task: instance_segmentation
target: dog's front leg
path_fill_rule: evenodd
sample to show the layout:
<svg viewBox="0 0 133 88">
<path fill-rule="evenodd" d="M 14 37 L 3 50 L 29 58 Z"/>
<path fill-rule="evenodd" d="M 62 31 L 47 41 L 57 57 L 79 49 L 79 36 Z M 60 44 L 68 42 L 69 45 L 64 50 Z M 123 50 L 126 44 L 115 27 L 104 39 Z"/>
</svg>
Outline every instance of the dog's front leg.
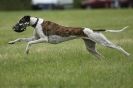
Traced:
<svg viewBox="0 0 133 88">
<path fill-rule="evenodd" d="M 48 38 L 40 38 L 40 39 L 28 42 L 26 49 L 25 53 L 26 52 L 27 55 L 29 52 L 29 50 L 32 44 L 43 43 L 44 42 L 48 42 Z"/>
<path fill-rule="evenodd" d="M 33 33 L 33 36 L 28 38 L 18 38 L 12 41 L 9 41 L 8 44 L 15 44 L 17 42 L 27 42 L 35 40 L 39 38 L 35 30 Z"/>
<path fill-rule="evenodd" d="M 9 43 L 7 44 L 15 44 L 17 42 L 27 42 L 32 41 L 36 39 L 35 37 L 30 37 L 32 38 L 19 38 L 15 40 L 7 42 Z"/>
</svg>

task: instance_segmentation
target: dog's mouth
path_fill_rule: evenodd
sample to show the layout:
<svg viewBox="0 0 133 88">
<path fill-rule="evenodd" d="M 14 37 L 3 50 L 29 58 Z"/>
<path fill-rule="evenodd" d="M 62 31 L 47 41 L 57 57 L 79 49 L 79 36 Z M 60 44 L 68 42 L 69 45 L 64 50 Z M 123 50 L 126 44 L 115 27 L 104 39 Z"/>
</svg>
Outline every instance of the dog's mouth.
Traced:
<svg viewBox="0 0 133 88">
<path fill-rule="evenodd" d="M 16 32 L 20 32 L 18 33 L 25 31 L 27 26 L 26 24 L 20 23 L 16 23 L 18 24 L 14 25 L 12 29 Z"/>
</svg>

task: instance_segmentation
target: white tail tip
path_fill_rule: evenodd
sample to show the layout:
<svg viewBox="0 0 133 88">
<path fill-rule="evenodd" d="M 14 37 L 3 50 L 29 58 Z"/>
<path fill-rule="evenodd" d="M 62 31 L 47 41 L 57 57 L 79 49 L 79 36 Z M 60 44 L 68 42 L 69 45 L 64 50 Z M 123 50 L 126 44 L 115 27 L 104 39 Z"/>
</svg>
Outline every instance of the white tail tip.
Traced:
<svg viewBox="0 0 133 88">
<path fill-rule="evenodd" d="M 128 26 L 125 27 L 119 30 L 106 30 L 106 32 L 121 32 L 128 28 Z"/>
</svg>

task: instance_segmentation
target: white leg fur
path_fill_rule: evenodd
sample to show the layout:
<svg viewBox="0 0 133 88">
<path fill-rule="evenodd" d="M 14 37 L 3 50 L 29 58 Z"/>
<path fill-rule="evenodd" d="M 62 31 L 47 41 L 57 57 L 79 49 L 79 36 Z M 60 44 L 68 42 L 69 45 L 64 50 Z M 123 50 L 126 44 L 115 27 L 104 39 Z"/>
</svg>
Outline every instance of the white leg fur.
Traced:
<svg viewBox="0 0 133 88">
<path fill-rule="evenodd" d="M 112 43 L 113 44 L 107 44 L 109 43 L 103 45 L 110 48 L 113 48 L 121 52 L 127 56 L 131 55 L 130 54 L 124 50 L 124 49 L 119 46 L 116 45 Z"/>
<path fill-rule="evenodd" d="M 95 41 L 95 42 L 105 46 L 108 47 L 113 48 L 123 53 L 128 56 L 131 55 L 122 48 L 121 47 L 114 44 L 107 39 L 102 33 L 98 32 L 93 32 L 91 29 L 87 28 L 86 28 L 83 30 L 84 32 L 88 37 L 90 39 L 93 41 Z"/>
<path fill-rule="evenodd" d="M 25 53 L 26 52 L 27 55 L 29 52 L 29 50 L 32 44 L 43 43 L 44 42 L 48 42 L 48 39 L 46 38 L 40 38 L 40 39 L 28 42 L 26 49 Z"/>
<path fill-rule="evenodd" d="M 7 42 L 10 44 L 13 44 L 17 42 L 27 42 L 35 40 L 35 37 L 30 37 L 32 38 L 19 38 L 15 40 Z"/>
</svg>

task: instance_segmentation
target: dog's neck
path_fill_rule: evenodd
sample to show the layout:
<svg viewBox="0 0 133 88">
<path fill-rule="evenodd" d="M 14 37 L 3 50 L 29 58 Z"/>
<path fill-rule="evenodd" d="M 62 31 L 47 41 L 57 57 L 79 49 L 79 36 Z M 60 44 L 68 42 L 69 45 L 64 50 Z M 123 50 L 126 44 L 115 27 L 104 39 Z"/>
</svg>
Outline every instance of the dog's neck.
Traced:
<svg viewBox="0 0 133 88">
<path fill-rule="evenodd" d="M 41 24 L 43 21 L 43 19 L 34 17 L 30 17 L 30 26 L 35 27 L 39 24 Z"/>
<path fill-rule="evenodd" d="M 35 17 L 30 17 L 30 26 L 34 27 L 35 28 L 38 23 L 39 19 Z"/>
</svg>

